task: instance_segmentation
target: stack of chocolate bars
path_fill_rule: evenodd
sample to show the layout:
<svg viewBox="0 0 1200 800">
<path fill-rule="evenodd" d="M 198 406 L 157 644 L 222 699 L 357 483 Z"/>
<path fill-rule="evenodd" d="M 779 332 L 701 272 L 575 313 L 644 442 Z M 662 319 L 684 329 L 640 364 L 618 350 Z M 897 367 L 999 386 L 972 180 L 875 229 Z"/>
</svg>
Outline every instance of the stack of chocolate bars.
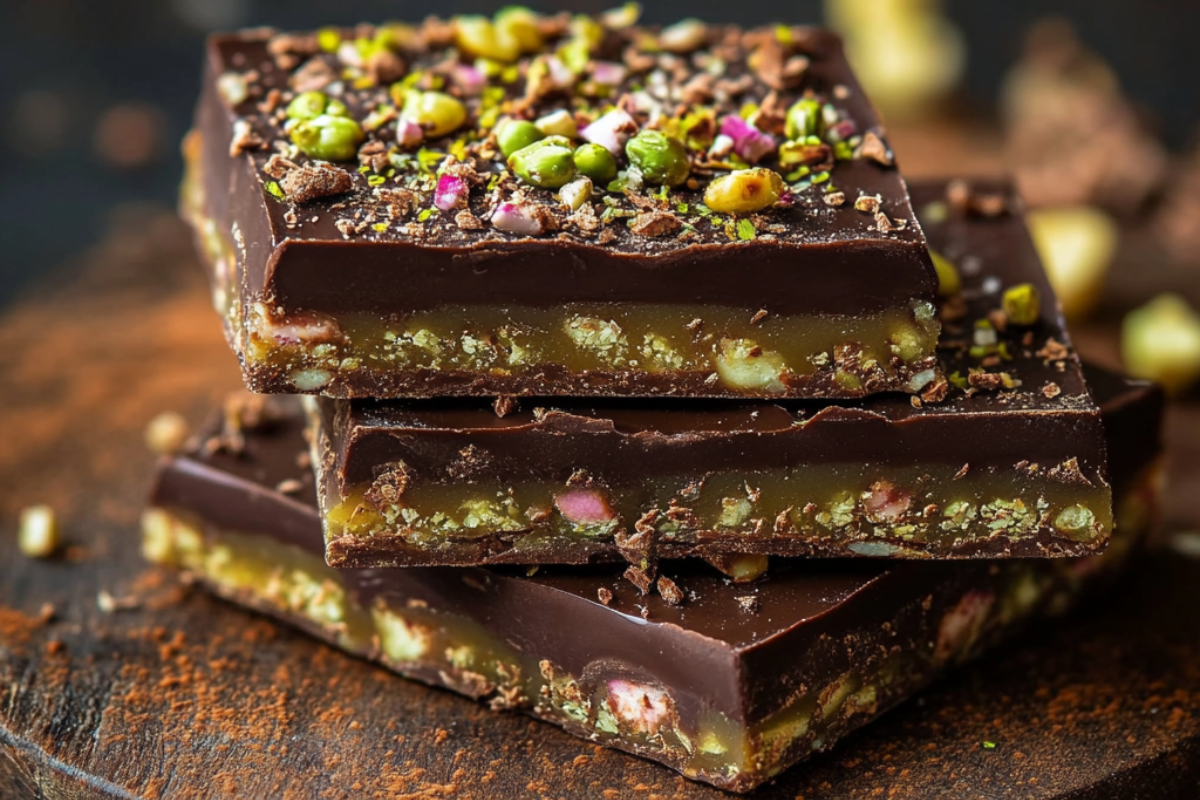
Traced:
<svg viewBox="0 0 1200 800">
<path fill-rule="evenodd" d="M 1011 191 L 1002 185 L 955 182 L 905 186 L 882 128 L 832 33 L 811 28 L 734 29 L 686 21 L 659 30 L 640 27 L 630 6 L 595 18 L 527 12 L 290 35 L 261 30 L 211 38 L 196 128 L 188 140 L 184 208 L 209 267 L 214 300 L 250 390 L 267 394 L 233 400 L 187 453 L 162 462 L 143 530 L 149 558 L 189 570 L 217 592 L 408 676 L 552 722 L 583 738 L 636 753 L 723 788 L 745 792 L 878 715 L 1037 614 L 1062 609 L 1095 576 L 1109 573 L 1152 518 L 1161 400 L 1155 388 L 1081 368 Z"/>
</svg>

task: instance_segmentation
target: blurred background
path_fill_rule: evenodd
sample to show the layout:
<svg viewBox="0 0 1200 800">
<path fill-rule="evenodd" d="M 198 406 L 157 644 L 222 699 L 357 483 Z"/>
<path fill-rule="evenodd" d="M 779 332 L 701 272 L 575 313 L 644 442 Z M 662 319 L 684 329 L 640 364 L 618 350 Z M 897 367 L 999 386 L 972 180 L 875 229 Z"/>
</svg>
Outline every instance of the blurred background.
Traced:
<svg viewBox="0 0 1200 800">
<path fill-rule="evenodd" d="M 1032 209 L 1031 224 L 1084 347 L 1094 358 L 1115 363 L 1121 358 L 1119 336 L 1089 338 L 1089 323 L 1112 327 L 1125 319 L 1125 360 L 1137 369 L 1184 388 L 1200 371 L 1200 321 L 1192 311 L 1200 301 L 1200 160 L 1196 148 L 1200 116 L 1200 51 L 1193 42 L 1200 27 L 1200 4 L 1190 0 L 1145 0 L 1135 5 L 1108 0 L 1011 0 L 1006 4 L 942 3 L 935 0 L 760 0 L 754 3 L 668 0 L 644 3 L 643 21 L 662 24 L 690 15 L 720 23 L 825 22 L 843 31 L 859 73 L 885 117 L 903 169 L 910 175 L 1014 175 Z M 103 269 L 118 275 L 129 266 L 190 260 L 189 237 L 172 212 L 181 166 L 178 150 L 198 90 L 203 36 L 210 30 L 262 25 L 293 29 L 496 9 L 485 2 L 262 0 L 5 0 L 6 22 L 0 29 L 0 146 L 0 237 L 0 309 L 36 294 L 48 282 L 70 287 L 72 275 Z M 615 3 L 584 1 L 536 8 L 595 13 Z M 1154 301 L 1140 316 L 1127 313 Z"/>
</svg>

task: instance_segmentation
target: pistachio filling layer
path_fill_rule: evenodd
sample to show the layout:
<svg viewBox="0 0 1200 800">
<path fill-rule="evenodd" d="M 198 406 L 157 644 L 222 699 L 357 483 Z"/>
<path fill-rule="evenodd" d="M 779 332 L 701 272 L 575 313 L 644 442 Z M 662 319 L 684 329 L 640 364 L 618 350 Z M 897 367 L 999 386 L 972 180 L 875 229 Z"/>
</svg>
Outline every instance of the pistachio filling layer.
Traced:
<svg viewBox="0 0 1200 800">
<path fill-rule="evenodd" d="M 915 601 L 896 614 L 917 614 L 923 634 L 910 637 L 904 647 L 862 648 L 866 659 L 831 680 L 822 680 L 791 696 L 781 708 L 753 723 L 741 724 L 710 708 L 685 721 L 678 712 L 679 701 L 667 687 L 614 673 L 585 682 L 536 654 L 516 652 L 473 619 L 440 612 L 420 601 L 386 602 L 380 598 L 367 608 L 345 587 L 343 574 L 326 566 L 319 558 L 264 536 L 208 530 L 191 513 L 151 507 L 143 517 L 143 550 L 151 561 L 193 571 L 224 595 L 275 613 L 320 635 L 343 649 L 370 657 L 397 671 L 489 701 L 494 708 L 520 709 L 591 739 L 663 761 L 689 776 L 739 790 L 750 789 L 815 750 L 822 750 L 924 685 L 941 669 L 977 654 L 1011 627 L 1042 608 L 1065 609 L 1082 583 L 1074 579 L 1091 573 L 1101 561 L 1109 565 L 1127 552 L 1065 562 L 1011 561 L 1000 565 L 989 584 L 966 590 L 939 606 Z M 888 624 L 868 634 L 886 642 L 894 633 Z M 1136 539 L 1142 530 L 1124 529 L 1122 539 Z M 1086 562 L 1093 566 L 1086 570 L 1071 569 Z"/>
<path fill-rule="evenodd" d="M 519 375 L 552 367 L 573 372 L 700 373 L 730 390 L 783 394 L 799 378 L 827 371 L 845 390 L 854 391 L 871 381 L 908 382 L 914 391 L 933 381 L 932 357 L 939 328 L 932 304 L 918 300 L 911 309 L 895 309 L 864 317 L 768 316 L 754 324 L 746 309 L 705 305 L 655 304 L 566 304 L 555 308 L 471 306 L 408 314 L 392 323 L 371 314 L 346 314 L 337 319 L 313 312 L 276 316 L 264 303 L 251 304 L 245 324 L 245 359 L 250 366 L 266 366 L 285 375 L 300 392 L 323 388 L 344 370 L 474 372 L 496 375 Z"/>
<path fill-rule="evenodd" d="M 962 475 L 948 464 L 890 468 L 883 473 L 874 465 L 840 465 L 808 465 L 768 472 L 714 474 L 702 477 L 666 476 L 619 488 L 522 482 L 505 485 L 408 483 L 396 504 L 384 505 L 368 483 L 357 486 L 325 511 L 326 538 L 367 537 L 382 533 L 398 534 L 415 548 L 431 549 L 498 535 L 518 550 L 554 541 L 608 541 L 619 531 L 655 529 L 660 542 L 698 543 L 809 542 L 840 546 L 848 555 L 883 556 L 917 554 L 979 540 L 1036 538 L 1045 531 L 1066 543 L 1101 542 L 1113 528 L 1107 487 L 1055 481 L 1045 475 L 1058 464 L 1000 471 L 974 470 Z"/>
</svg>

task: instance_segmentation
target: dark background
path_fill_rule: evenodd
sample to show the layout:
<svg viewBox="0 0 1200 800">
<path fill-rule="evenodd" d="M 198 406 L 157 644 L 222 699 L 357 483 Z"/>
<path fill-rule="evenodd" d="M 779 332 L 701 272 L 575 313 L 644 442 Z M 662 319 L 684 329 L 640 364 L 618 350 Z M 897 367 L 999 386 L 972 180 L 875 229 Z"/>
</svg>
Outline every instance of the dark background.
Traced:
<svg viewBox="0 0 1200 800">
<path fill-rule="evenodd" d="M 418 20 L 427 14 L 493 11 L 495 3 L 363 0 L 339 3 L 295 0 L 4 0 L 0 39 L 0 242 L 0 306 L 12 301 L 29 282 L 70 265 L 86 247 L 100 238 L 116 213 L 134 203 L 171 207 L 181 169 L 176 144 L 186 129 L 198 84 L 202 37 L 207 30 L 268 24 L 293 29 L 391 19 Z M 989 118 L 1004 74 L 1021 52 L 1023 34 L 1036 21 L 1055 14 L 1069 19 L 1083 41 L 1113 65 L 1125 89 L 1173 149 L 1180 150 L 1191 142 L 1200 108 L 1199 49 L 1200 4 L 1192 0 L 1140 0 L 1136 4 L 1111 0 L 1011 0 L 1005 3 L 946 3 L 945 11 L 967 38 L 968 64 L 961 105 L 969 114 Z M 714 2 L 710 0 L 646 2 L 643 21 L 662 24 L 686 16 L 749 25 L 774 21 L 809 22 L 822 20 L 822 4 L 815 0 L 785 2 Z M 106 136 L 118 146 L 132 142 L 134 167 L 101 153 Z M 556 7 L 593 13 L 617 4 L 612 2 L 573 2 Z M 557 8 L 533 4 L 540 11 Z"/>
</svg>

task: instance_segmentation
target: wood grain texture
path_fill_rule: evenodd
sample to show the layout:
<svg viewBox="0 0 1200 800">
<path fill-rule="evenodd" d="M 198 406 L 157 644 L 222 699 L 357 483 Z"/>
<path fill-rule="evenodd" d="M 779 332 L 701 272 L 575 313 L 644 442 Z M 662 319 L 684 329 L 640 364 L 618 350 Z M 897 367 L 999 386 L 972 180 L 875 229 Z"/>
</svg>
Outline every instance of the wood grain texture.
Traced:
<svg viewBox="0 0 1200 800">
<path fill-rule="evenodd" d="M 0 373 L 6 380 L 0 413 L 0 797 L 64 798 L 445 798 L 717 798 L 726 796 L 646 761 L 607 751 L 520 716 L 494 713 L 452 694 L 415 685 L 208 596 L 139 559 L 137 521 L 153 458 L 141 446 L 145 422 L 170 408 L 196 419 L 239 380 L 190 258 L 186 234 L 169 219 L 147 218 L 91 256 L 88 270 L 66 287 L 14 308 L 0 320 Z M 766 798 L 1165 798 L 1200 795 L 1200 562 L 1164 554 L 1141 559 L 1131 576 L 1081 613 L 1035 630 L 993 657 L 974 665 L 753 795 Z M 18 509 L 34 502 L 50 502 L 59 513 L 67 544 L 58 558 L 35 562 L 17 554 L 15 534 Z M 1200 455 L 1200 412 L 1174 409 L 1175 469 L 1193 481 Z M 1174 521 L 1195 526 L 1200 492 L 1171 503 Z M 130 608 L 106 614 L 96 604 L 102 590 Z"/>
</svg>

